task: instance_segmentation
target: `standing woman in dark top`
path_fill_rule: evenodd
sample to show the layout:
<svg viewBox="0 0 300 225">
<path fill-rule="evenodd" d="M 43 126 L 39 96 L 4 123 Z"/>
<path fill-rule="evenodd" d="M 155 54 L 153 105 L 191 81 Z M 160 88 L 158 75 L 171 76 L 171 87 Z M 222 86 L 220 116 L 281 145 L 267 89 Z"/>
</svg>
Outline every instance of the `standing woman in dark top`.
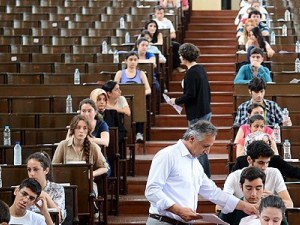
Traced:
<svg viewBox="0 0 300 225">
<path fill-rule="evenodd" d="M 172 104 L 184 104 L 185 106 L 186 114 L 189 126 L 195 123 L 199 120 L 206 120 L 210 121 L 212 113 L 210 105 L 211 99 L 210 86 L 208 81 L 207 74 L 202 65 L 197 63 L 197 59 L 199 56 L 199 49 L 194 45 L 190 43 L 185 43 L 179 47 L 179 52 L 181 63 L 188 67 L 183 82 L 183 95 L 180 97 L 171 99 Z M 210 177 L 211 175 L 209 162 L 207 154 L 201 154 L 198 158 L 207 176 Z"/>
<path fill-rule="evenodd" d="M 206 120 L 210 121 L 211 117 L 211 110 L 210 103 L 211 99 L 210 86 L 208 81 L 207 74 L 202 65 L 197 63 L 197 59 L 199 56 L 199 49 L 194 45 L 190 43 L 186 43 L 181 45 L 179 49 L 179 53 L 182 64 L 186 65 L 188 69 L 186 72 L 183 82 L 183 95 L 180 97 L 171 99 L 172 103 L 180 105 L 183 104 L 185 105 L 186 114 L 189 125 L 195 124 L 198 120 Z"/>
</svg>

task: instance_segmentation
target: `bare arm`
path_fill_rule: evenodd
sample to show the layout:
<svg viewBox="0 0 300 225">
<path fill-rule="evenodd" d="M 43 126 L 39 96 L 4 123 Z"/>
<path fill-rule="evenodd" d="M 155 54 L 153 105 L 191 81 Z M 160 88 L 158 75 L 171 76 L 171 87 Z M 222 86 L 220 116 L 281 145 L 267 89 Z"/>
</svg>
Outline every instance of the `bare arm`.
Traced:
<svg viewBox="0 0 300 225">
<path fill-rule="evenodd" d="M 235 138 L 234 143 L 238 143 L 239 140 L 245 137 L 243 136 L 245 135 L 243 130 L 240 128 L 239 128 Z"/>
<path fill-rule="evenodd" d="M 140 72 L 141 78 L 141 79 L 143 83 L 145 86 L 145 95 L 147 95 L 151 94 L 151 89 L 149 84 L 148 79 L 144 72 L 142 71 Z"/>
<path fill-rule="evenodd" d="M 158 33 L 157 39 L 157 43 L 154 43 L 158 45 L 163 45 L 163 37 L 162 33 Z"/>
<path fill-rule="evenodd" d="M 236 149 L 236 157 L 237 157 L 245 155 L 244 146 L 240 144 L 237 144 Z"/>
<path fill-rule="evenodd" d="M 121 77 L 121 71 L 120 70 L 115 74 L 114 81 L 117 81 L 115 82 L 120 83 Z"/>
<path fill-rule="evenodd" d="M 268 57 L 271 58 L 275 53 L 275 52 L 271 47 L 268 42 L 265 42 L 265 45 Z"/>
<path fill-rule="evenodd" d="M 97 144 L 100 145 L 106 146 L 106 148 L 109 144 L 109 132 L 105 131 L 103 131 L 102 133 L 101 131 L 100 138 L 94 137 L 90 138 L 90 141 L 92 141 Z"/>
<path fill-rule="evenodd" d="M 289 208 L 293 208 L 293 202 L 289 194 L 288 190 L 285 190 L 280 192 L 279 191 L 278 195 L 283 201 L 284 202 L 286 207 Z"/>
</svg>

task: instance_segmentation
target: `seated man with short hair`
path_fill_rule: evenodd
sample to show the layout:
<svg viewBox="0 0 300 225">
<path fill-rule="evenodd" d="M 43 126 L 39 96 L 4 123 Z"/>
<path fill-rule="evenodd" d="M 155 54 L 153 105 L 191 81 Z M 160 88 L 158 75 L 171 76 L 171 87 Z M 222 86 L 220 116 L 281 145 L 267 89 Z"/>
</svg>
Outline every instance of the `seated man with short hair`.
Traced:
<svg viewBox="0 0 300 225">
<path fill-rule="evenodd" d="M 8 224 L 10 220 L 10 215 L 9 208 L 7 204 L 1 200 L 0 201 L 0 225 L 8 225 Z"/>
<path fill-rule="evenodd" d="M 45 198 L 39 197 L 42 191 L 41 186 L 35 179 L 29 178 L 22 181 L 20 185 L 14 190 L 15 199 L 10 209 L 11 218 L 10 220 L 10 224 L 47 225 L 53 225 L 52 220 L 48 211 L 46 200 Z M 28 210 L 27 209 L 34 204 L 39 208 L 42 215 Z"/>
<path fill-rule="evenodd" d="M 282 176 L 279 170 L 275 168 L 268 167 L 270 160 L 274 153 L 272 149 L 268 144 L 261 140 L 259 141 L 254 141 L 248 145 L 247 150 L 247 160 L 250 167 L 256 167 L 262 170 L 266 175 L 265 187 L 264 192 L 264 196 L 272 194 L 276 194 L 281 197 L 287 207 L 293 207 L 293 203 L 290 196 Z M 240 178 L 242 171 L 246 168 L 242 168 L 244 169 L 237 170 L 229 174 L 225 182 L 223 190 L 228 193 L 232 194 L 239 198 L 243 197 L 243 193 L 239 186 Z"/>
<path fill-rule="evenodd" d="M 240 178 L 240 187 L 243 193 L 243 198 L 241 199 L 252 204 L 259 204 L 262 196 L 263 195 L 264 185 L 266 176 L 264 172 L 263 172 L 259 169 L 255 167 L 248 167 L 242 171 Z M 247 214 L 240 210 L 235 209 L 232 213 L 225 214 L 221 212 L 219 216 L 222 220 L 230 224 L 231 225 L 237 225 L 239 224 L 241 219 L 248 216 Z"/>
<path fill-rule="evenodd" d="M 243 65 L 239 70 L 234 80 L 234 84 L 245 84 L 250 82 L 254 77 L 258 77 L 263 79 L 266 82 L 272 82 L 272 80 L 270 74 L 270 70 L 262 65 L 263 59 L 264 59 L 263 52 L 260 48 L 253 48 L 250 52 L 250 64 Z"/>
</svg>

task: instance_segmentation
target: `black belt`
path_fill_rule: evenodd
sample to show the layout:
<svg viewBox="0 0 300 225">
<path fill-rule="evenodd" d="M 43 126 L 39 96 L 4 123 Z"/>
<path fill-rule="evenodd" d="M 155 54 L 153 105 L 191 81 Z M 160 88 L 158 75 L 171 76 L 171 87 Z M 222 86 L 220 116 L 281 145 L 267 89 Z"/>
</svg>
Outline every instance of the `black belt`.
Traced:
<svg viewBox="0 0 300 225">
<path fill-rule="evenodd" d="M 162 216 L 157 214 L 149 214 L 149 218 L 150 217 L 157 220 L 168 223 L 174 225 L 189 225 L 189 223 L 185 223 L 172 218 L 166 216 Z"/>
</svg>

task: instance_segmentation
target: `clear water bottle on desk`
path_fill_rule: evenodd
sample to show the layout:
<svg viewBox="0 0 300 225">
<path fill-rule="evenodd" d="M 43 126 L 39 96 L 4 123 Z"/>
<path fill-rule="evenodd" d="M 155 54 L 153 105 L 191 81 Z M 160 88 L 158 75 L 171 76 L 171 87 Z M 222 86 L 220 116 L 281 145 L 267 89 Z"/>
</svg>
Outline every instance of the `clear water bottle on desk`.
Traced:
<svg viewBox="0 0 300 225">
<path fill-rule="evenodd" d="M 123 16 L 120 18 L 120 29 L 125 29 L 125 20 Z"/>
<path fill-rule="evenodd" d="M 19 141 L 17 141 L 14 147 L 14 165 L 21 165 L 22 163 L 22 149 Z"/>
<path fill-rule="evenodd" d="M 107 43 L 105 40 L 102 42 L 102 54 L 108 54 L 108 50 Z"/>
<path fill-rule="evenodd" d="M 73 112 L 72 105 L 72 99 L 71 95 L 68 95 L 66 99 L 66 113 L 72 113 Z"/>
<path fill-rule="evenodd" d="M 275 45 L 276 43 L 276 36 L 274 31 L 272 31 L 271 34 L 270 43 L 271 45 Z"/>
<path fill-rule="evenodd" d="M 113 63 L 119 63 L 119 55 L 117 50 L 115 50 L 113 56 Z"/>
<path fill-rule="evenodd" d="M 285 21 L 291 21 L 291 14 L 289 10 L 288 9 L 285 11 L 284 18 L 285 16 Z"/>
<path fill-rule="evenodd" d="M 282 112 L 283 120 L 283 122 L 287 121 L 289 117 L 289 112 L 287 108 L 284 108 Z"/>
<path fill-rule="evenodd" d="M 295 51 L 296 53 L 300 53 L 300 42 L 297 40 L 295 44 Z"/>
<path fill-rule="evenodd" d="M 284 159 L 291 159 L 291 145 L 289 141 L 289 140 L 286 139 L 283 145 L 284 155 Z"/>
<path fill-rule="evenodd" d="M 74 74 L 74 84 L 76 85 L 80 84 L 80 73 L 78 68 L 76 68 Z"/>
<path fill-rule="evenodd" d="M 286 24 L 283 24 L 282 29 L 282 36 L 287 36 L 287 28 Z"/>
<path fill-rule="evenodd" d="M 5 126 L 4 128 L 3 137 L 3 145 L 6 146 L 10 146 L 11 144 L 11 132 L 9 126 Z"/>
<path fill-rule="evenodd" d="M 295 72 L 300 72 L 300 60 L 298 57 L 295 61 Z"/>
<path fill-rule="evenodd" d="M 126 32 L 125 37 L 125 42 L 126 44 L 130 43 L 130 36 L 129 32 Z"/>
<path fill-rule="evenodd" d="M 275 142 L 277 143 L 281 143 L 281 133 L 279 124 L 276 123 L 274 126 L 273 130 L 275 138 Z"/>
</svg>

